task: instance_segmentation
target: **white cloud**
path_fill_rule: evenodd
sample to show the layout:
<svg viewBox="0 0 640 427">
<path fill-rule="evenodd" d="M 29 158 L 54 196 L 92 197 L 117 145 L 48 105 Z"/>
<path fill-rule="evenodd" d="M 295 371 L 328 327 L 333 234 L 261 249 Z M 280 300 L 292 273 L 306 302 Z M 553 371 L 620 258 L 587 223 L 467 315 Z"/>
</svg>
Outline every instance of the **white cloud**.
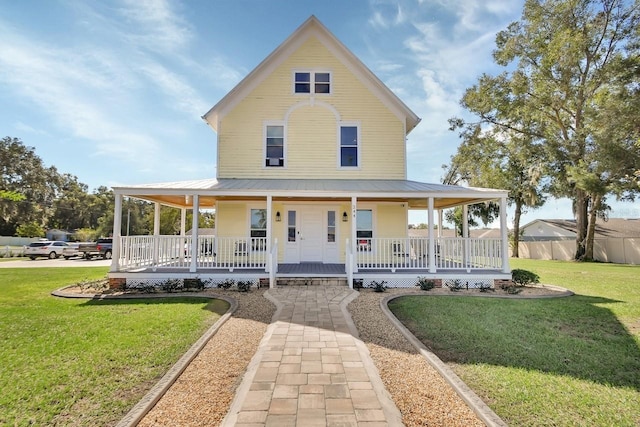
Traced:
<svg viewBox="0 0 640 427">
<path fill-rule="evenodd" d="M 193 32 L 191 28 L 181 16 L 174 12 L 170 4 L 165 0 L 123 0 L 123 6 L 117 10 L 131 25 L 127 26 L 128 38 L 133 42 L 154 51 L 162 52 L 167 51 L 171 52 L 184 48 L 193 37 Z"/>
</svg>

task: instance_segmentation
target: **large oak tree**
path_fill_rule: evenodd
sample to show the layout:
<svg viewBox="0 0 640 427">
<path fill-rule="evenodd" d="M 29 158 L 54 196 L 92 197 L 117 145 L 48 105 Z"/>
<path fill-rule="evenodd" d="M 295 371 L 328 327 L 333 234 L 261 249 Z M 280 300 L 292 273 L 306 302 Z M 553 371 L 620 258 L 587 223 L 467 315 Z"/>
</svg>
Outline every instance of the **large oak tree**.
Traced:
<svg viewBox="0 0 640 427">
<path fill-rule="evenodd" d="M 605 196 L 632 199 L 639 190 L 635 173 L 640 161 L 638 114 L 639 60 L 638 27 L 640 20 L 640 0 L 526 0 L 520 21 L 510 24 L 508 28 L 497 35 L 494 61 L 506 70 L 497 76 L 482 75 L 476 85 L 466 91 L 462 101 L 464 107 L 479 117 L 478 124 L 503 132 L 538 141 L 545 150 L 546 162 L 547 191 L 557 197 L 569 197 L 573 202 L 577 228 L 575 259 L 592 259 L 594 219 L 606 210 Z"/>
</svg>

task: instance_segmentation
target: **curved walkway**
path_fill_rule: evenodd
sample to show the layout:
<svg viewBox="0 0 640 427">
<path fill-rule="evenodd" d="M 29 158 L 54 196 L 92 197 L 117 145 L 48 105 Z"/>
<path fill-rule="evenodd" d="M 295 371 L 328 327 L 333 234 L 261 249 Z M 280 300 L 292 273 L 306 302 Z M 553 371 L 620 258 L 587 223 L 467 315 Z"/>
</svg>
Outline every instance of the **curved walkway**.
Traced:
<svg viewBox="0 0 640 427">
<path fill-rule="evenodd" d="M 401 415 L 385 389 L 365 345 L 357 337 L 357 332 L 345 306 L 357 296 L 357 292 L 344 287 L 333 286 L 321 287 L 290 286 L 269 290 L 266 295 L 277 305 L 278 310 L 239 388 L 223 426 L 322 426 L 329 425 L 352 426 L 402 426 Z"/>
</svg>

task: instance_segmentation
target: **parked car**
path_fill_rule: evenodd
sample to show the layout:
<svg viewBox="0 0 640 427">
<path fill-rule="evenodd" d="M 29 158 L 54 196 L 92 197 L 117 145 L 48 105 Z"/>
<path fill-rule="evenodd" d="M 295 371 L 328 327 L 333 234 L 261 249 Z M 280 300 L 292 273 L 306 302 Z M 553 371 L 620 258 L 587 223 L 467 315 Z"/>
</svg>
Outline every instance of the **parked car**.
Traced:
<svg viewBox="0 0 640 427">
<path fill-rule="evenodd" d="M 35 260 L 38 257 L 46 257 L 51 259 L 55 259 L 62 255 L 64 248 L 69 246 L 66 242 L 58 241 L 40 241 L 36 242 L 32 242 L 25 250 L 25 255 L 28 256 L 31 260 Z"/>
<path fill-rule="evenodd" d="M 63 249 L 62 256 L 67 260 L 74 257 L 79 257 L 83 255 L 78 249 L 79 249 L 79 247 L 80 243 L 75 242 L 71 242 Z"/>
<path fill-rule="evenodd" d="M 112 238 L 100 238 L 94 243 L 80 243 L 78 250 L 85 259 L 91 259 L 95 256 L 99 256 L 105 259 L 111 259 L 112 255 Z"/>
</svg>

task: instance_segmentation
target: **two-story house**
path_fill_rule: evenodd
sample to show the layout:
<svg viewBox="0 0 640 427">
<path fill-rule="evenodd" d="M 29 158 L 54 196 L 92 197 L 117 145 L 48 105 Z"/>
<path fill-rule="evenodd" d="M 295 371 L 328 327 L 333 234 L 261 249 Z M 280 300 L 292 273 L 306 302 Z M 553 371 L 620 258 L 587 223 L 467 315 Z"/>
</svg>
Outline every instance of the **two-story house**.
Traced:
<svg viewBox="0 0 640 427">
<path fill-rule="evenodd" d="M 351 286 L 354 278 L 364 281 L 385 280 L 392 286 L 414 286 L 417 276 L 490 284 L 496 279 L 509 279 L 505 191 L 407 181 L 406 137 L 421 120 L 318 20 L 312 16 L 202 117 L 217 134 L 217 175 L 215 179 L 113 188 L 116 196 L 113 260 L 110 277 L 114 283 L 194 278 L 215 282 L 229 278 L 255 281 L 268 278 L 272 287 L 282 277 L 345 279 Z M 502 234 L 500 239 L 472 239 L 467 236 L 443 238 L 436 234 L 435 213 L 446 208 L 490 201 L 500 201 Z M 120 236 L 123 196 L 156 203 L 155 233 L 150 236 Z M 159 207 L 163 205 L 182 210 L 181 235 L 159 236 Z M 411 209 L 425 210 L 429 227 L 428 237 L 408 237 L 408 214 Z M 197 236 L 197 213 L 202 209 L 216 209 L 216 235 Z M 193 210 L 193 235 L 186 235 L 185 217 L 187 209 Z"/>
</svg>

